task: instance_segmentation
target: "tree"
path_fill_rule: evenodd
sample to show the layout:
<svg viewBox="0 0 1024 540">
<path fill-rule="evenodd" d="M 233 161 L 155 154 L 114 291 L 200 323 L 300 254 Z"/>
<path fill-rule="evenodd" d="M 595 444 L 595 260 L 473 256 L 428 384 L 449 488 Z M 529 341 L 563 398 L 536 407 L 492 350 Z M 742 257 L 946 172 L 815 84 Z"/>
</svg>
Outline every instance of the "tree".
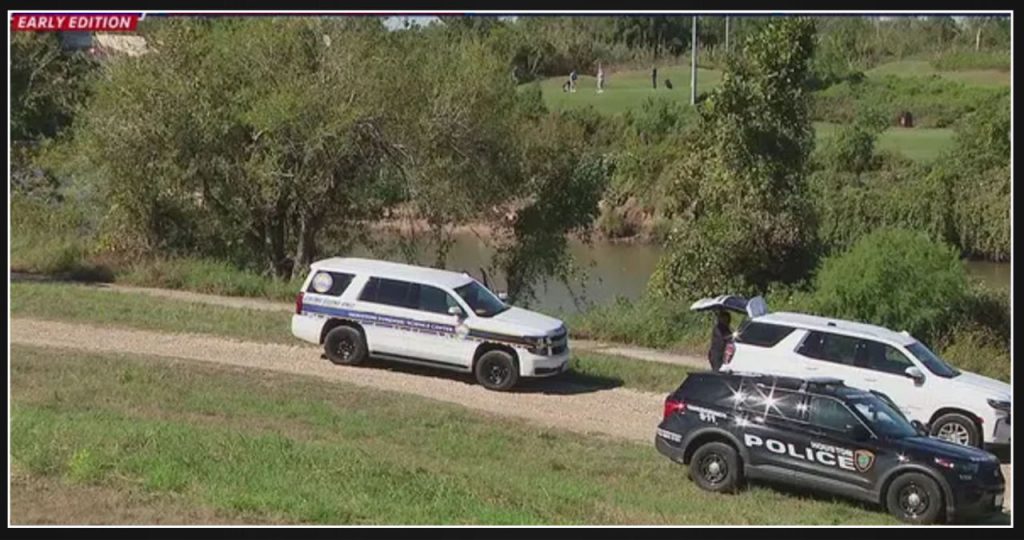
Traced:
<svg viewBox="0 0 1024 540">
<path fill-rule="evenodd" d="M 85 52 L 62 50 L 58 34 L 49 32 L 12 32 L 10 47 L 11 122 L 10 126 L 12 141 L 38 141 L 44 138 L 53 138 L 64 128 L 70 125 L 76 110 L 88 96 L 92 76 L 97 68 L 96 62 Z"/>
<path fill-rule="evenodd" d="M 692 151 L 671 167 L 668 215 L 675 221 L 665 251 L 648 287 L 661 296 L 676 299 L 700 295 L 763 290 L 773 281 L 794 281 L 803 277 L 812 265 L 813 217 L 806 195 L 806 165 L 813 143 L 806 87 L 814 40 L 814 22 L 806 18 L 789 17 L 770 20 L 759 33 L 746 39 L 742 53 L 731 58 L 722 86 L 700 105 L 699 125 L 689 142 Z"/>
<path fill-rule="evenodd" d="M 217 22 L 185 21 L 160 28 L 153 36 L 159 53 L 112 63 L 110 72 L 87 111 L 75 140 L 91 168 L 100 171 L 105 193 L 114 204 L 110 223 L 120 223 L 117 246 L 139 249 L 169 249 L 257 261 L 273 275 L 284 276 L 308 263 L 316 254 L 316 238 L 329 218 L 335 226 L 374 215 L 375 198 L 365 192 L 398 151 L 383 135 L 389 124 L 381 54 L 386 37 L 378 23 L 367 19 L 258 19 Z"/>
</svg>

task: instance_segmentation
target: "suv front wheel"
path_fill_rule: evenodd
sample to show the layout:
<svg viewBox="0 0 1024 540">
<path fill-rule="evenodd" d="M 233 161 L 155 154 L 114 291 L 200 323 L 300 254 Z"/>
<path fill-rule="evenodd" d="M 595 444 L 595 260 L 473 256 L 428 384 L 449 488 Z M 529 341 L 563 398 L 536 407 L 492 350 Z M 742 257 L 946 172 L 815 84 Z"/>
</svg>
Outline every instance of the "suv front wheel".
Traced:
<svg viewBox="0 0 1024 540">
<path fill-rule="evenodd" d="M 886 504 L 890 513 L 904 522 L 916 524 L 932 524 L 938 520 L 943 511 L 943 499 L 941 491 L 937 483 L 927 475 L 919 473 L 906 473 L 896 478 L 889 487 L 886 496 Z"/>
<path fill-rule="evenodd" d="M 960 413 L 947 413 L 938 418 L 932 423 L 930 432 L 932 436 L 958 444 L 976 447 L 980 446 L 981 440 L 979 429 L 972 419 Z"/>
<path fill-rule="evenodd" d="M 477 381 L 486 388 L 492 390 L 505 391 L 515 386 L 519 379 L 518 367 L 513 357 L 509 353 L 499 350 L 493 350 L 483 354 L 478 360 L 474 370 Z"/>
<path fill-rule="evenodd" d="M 705 490 L 716 492 L 734 492 L 742 480 L 742 472 L 740 468 L 740 459 L 735 449 L 730 445 L 719 442 L 712 442 L 701 445 L 693 454 L 689 464 L 689 474 L 692 480 Z"/>
</svg>

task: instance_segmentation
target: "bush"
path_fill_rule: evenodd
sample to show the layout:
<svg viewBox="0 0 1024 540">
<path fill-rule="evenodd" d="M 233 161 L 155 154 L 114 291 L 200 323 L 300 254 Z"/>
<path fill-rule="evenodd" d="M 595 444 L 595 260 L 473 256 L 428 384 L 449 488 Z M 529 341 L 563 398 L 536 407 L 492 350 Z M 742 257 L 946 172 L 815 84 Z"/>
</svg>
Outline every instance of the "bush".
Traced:
<svg viewBox="0 0 1024 540">
<path fill-rule="evenodd" d="M 1011 371 L 1010 351 L 1007 341 L 1002 341 L 993 330 L 971 325 L 955 329 L 950 337 L 942 341 L 939 348 L 942 358 L 958 368 L 978 373 L 982 375 L 1009 382 Z"/>
<path fill-rule="evenodd" d="M 634 301 L 619 297 L 614 303 L 596 307 L 584 313 L 566 315 L 574 338 L 587 338 L 659 348 L 682 347 L 696 349 L 706 345 L 712 323 L 706 314 L 690 312 L 687 303 L 667 301 L 649 297 L 645 297 Z"/>
<path fill-rule="evenodd" d="M 931 240 L 923 233 L 897 229 L 882 229 L 863 237 L 849 251 L 825 259 L 816 279 L 815 307 L 818 312 L 841 318 L 868 322 L 897 330 L 905 330 L 924 340 L 940 337 L 951 328 L 968 295 L 967 275 L 955 249 L 949 245 Z"/>
<path fill-rule="evenodd" d="M 279 300 L 291 300 L 301 286 L 304 275 L 291 280 L 283 280 L 241 269 L 226 262 L 202 259 L 152 259 L 131 264 L 116 277 L 118 283 L 149 287 L 186 290 L 203 293 L 229 296 L 260 297 Z"/>
<path fill-rule="evenodd" d="M 813 94 L 812 120 L 845 124 L 853 122 L 865 107 L 877 106 L 893 126 L 900 112 L 908 111 L 912 114 L 916 127 L 946 127 L 952 125 L 964 116 L 976 110 L 980 104 L 995 96 L 1009 96 L 1009 90 L 1005 88 L 988 88 L 971 86 L 937 77 L 901 77 L 893 75 L 867 78 L 861 81 L 845 81 Z"/>
<path fill-rule="evenodd" d="M 954 71 L 959 70 L 975 70 L 986 69 L 1004 71 L 1009 71 L 1011 62 L 1010 50 L 988 50 L 984 51 L 964 50 L 959 50 L 938 55 L 930 62 L 933 67 L 938 70 Z"/>
</svg>

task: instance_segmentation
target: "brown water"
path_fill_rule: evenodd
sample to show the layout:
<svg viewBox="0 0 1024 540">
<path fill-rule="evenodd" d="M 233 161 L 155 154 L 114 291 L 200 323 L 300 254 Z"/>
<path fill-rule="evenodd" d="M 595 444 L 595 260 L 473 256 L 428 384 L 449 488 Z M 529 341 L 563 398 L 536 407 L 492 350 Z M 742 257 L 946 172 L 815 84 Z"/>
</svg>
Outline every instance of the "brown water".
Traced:
<svg viewBox="0 0 1024 540">
<path fill-rule="evenodd" d="M 570 250 L 584 274 L 572 286 L 572 291 L 564 284 L 555 280 L 537 286 L 537 299 L 530 306 L 552 313 L 574 311 L 588 303 L 603 304 L 614 301 L 616 297 L 637 298 L 642 294 L 662 252 L 662 246 L 605 242 L 594 242 L 588 245 L 578 241 L 570 241 Z M 480 267 L 487 264 L 494 252 L 484 241 L 471 234 L 458 234 L 446 260 L 448 269 L 467 271 L 479 280 L 481 276 Z M 964 261 L 969 275 L 990 287 L 1009 291 L 1011 277 L 1010 264 L 979 261 Z M 433 264 L 433 252 L 429 244 L 418 245 L 417 262 L 423 264 Z M 493 289 L 502 290 L 504 286 L 504 276 L 489 276 Z M 363 248 L 356 250 L 355 256 L 371 256 L 369 250 Z M 394 260 L 402 260 L 395 253 L 377 256 Z M 574 301 L 574 294 L 582 304 Z"/>
</svg>

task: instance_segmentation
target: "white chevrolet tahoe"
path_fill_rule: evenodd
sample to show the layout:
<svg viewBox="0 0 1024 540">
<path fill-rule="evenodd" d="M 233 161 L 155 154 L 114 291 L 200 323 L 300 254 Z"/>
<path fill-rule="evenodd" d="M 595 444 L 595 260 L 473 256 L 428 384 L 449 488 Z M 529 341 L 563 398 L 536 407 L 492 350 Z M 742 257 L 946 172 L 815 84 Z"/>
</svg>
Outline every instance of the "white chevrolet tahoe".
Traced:
<svg viewBox="0 0 1024 540">
<path fill-rule="evenodd" d="M 896 332 L 878 326 L 796 313 L 769 313 L 763 299 L 756 297 L 748 301 L 743 297 L 724 295 L 697 301 L 690 308 L 695 311 L 724 309 L 745 314 L 748 318 L 733 334 L 731 342 L 726 345 L 722 371 L 762 373 L 806 378 L 824 376 L 840 378 L 846 385 L 877 391 L 887 395 L 909 418 L 926 424 L 933 436 L 971 446 L 1004 446 L 1010 443 L 1012 390 L 1008 383 L 953 368 L 906 332 Z"/>
<path fill-rule="evenodd" d="M 333 258 L 314 262 L 297 298 L 291 326 L 293 335 L 308 342 L 323 345 L 327 358 L 337 364 L 354 365 L 372 357 L 472 373 L 483 386 L 495 390 L 506 390 L 514 386 L 520 377 L 543 377 L 556 375 L 568 369 L 569 353 L 567 329 L 561 320 L 509 305 L 467 274 L 382 261 L 353 258 Z"/>
</svg>

